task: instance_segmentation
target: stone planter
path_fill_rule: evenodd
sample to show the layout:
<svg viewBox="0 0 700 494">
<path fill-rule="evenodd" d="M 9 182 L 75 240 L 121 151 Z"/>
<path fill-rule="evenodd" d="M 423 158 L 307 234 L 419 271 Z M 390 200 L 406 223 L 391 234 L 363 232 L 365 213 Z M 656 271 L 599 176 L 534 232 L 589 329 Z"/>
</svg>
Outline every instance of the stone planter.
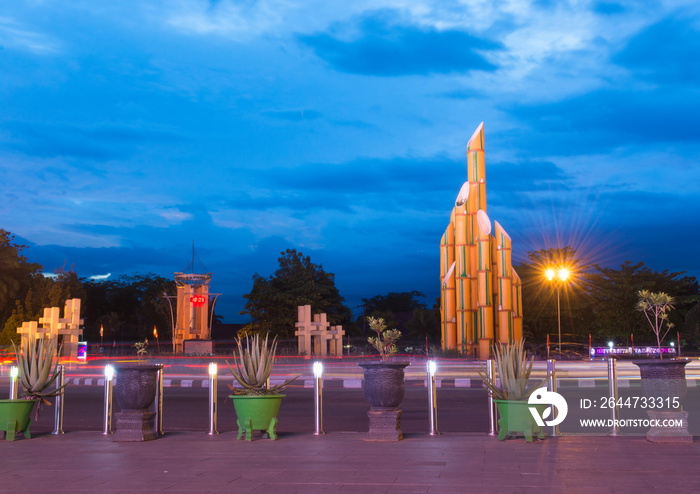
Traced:
<svg viewBox="0 0 700 494">
<path fill-rule="evenodd" d="M 687 430 L 688 412 L 683 410 L 687 394 L 687 385 L 685 373 L 685 366 L 689 363 L 689 359 L 651 359 L 647 360 L 637 360 L 633 362 L 640 370 L 642 393 L 647 399 L 652 400 L 659 406 L 647 411 L 649 418 L 661 423 L 665 420 L 682 421 L 683 425 L 679 427 L 652 427 L 647 433 L 647 440 L 654 442 L 692 442 L 693 438 Z"/>
<path fill-rule="evenodd" d="M 119 364 L 115 366 L 116 376 L 114 387 L 114 395 L 121 409 L 120 413 L 115 413 L 116 423 L 116 430 L 112 437 L 113 441 L 145 441 L 157 439 L 158 433 L 155 422 L 155 412 L 148 411 L 155 400 L 157 385 L 157 373 L 163 368 L 163 364 Z"/>
<path fill-rule="evenodd" d="M 364 377 L 363 386 L 365 397 L 370 405 L 370 411 L 368 412 L 369 424 L 368 440 L 392 440 L 397 441 L 402 439 L 403 435 L 400 429 L 400 420 L 401 412 L 398 408 L 403 399 L 405 390 L 404 373 L 405 367 L 410 364 L 407 362 L 366 362 L 357 364 L 364 369 Z"/>
<path fill-rule="evenodd" d="M 14 399 L 8 399 L 4 400 L 0 400 L 0 431 L 5 432 L 5 439 L 9 441 L 14 441 L 16 432 L 22 432 L 25 438 L 31 438 L 30 432 L 31 418 L 31 414 L 37 402 L 36 400 Z"/>
<path fill-rule="evenodd" d="M 277 416 L 281 405 L 281 400 L 286 395 L 265 395 L 261 396 L 239 395 L 231 395 L 229 396 L 233 401 L 237 418 L 238 432 L 237 439 L 241 439 L 245 433 L 245 441 L 252 441 L 253 431 L 257 430 L 265 432 L 270 439 L 277 440 L 276 429 L 278 422 Z"/>
</svg>

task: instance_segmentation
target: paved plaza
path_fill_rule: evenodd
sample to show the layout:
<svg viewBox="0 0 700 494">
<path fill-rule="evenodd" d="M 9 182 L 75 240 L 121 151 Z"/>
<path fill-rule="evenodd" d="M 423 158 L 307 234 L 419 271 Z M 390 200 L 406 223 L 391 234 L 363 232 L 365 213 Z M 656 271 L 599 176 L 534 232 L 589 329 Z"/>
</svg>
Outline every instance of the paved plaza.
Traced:
<svg viewBox="0 0 700 494">
<path fill-rule="evenodd" d="M 363 433 L 329 433 L 319 437 L 308 433 L 281 433 L 277 441 L 256 438 L 253 442 L 237 441 L 234 431 L 211 436 L 201 432 L 171 432 L 155 441 L 143 443 L 116 443 L 97 432 L 80 431 L 57 436 L 44 434 L 29 440 L 0 443 L 0 493 L 98 493 L 102 494 L 171 492 L 202 493 L 326 493 L 527 493 L 559 492 L 590 493 L 697 492 L 700 488 L 700 444 L 653 444 L 640 437 L 558 437 L 528 444 L 522 439 L 501 442 L 485 434 L 444 434 L 433 437 L 423 434 L 408 434 L 402 442 L 367 442 Z"/>
<path fill-rule="evenodd" d="M 357 376 L 343 376 L 339 382 L 330 385 L 324 397 L 327 435 L 313 435 L 312 391 L 301 382 L 290 388 L 282 408 L 277 442 L 257 437 L 251 442 L 236 440 L 235 423 L 224 383 L 219 382 L 219 435 L 207 435 L 206 388 L 197 384 L 199 369 L 188 375 L 170 372 L 171 386 L 165 391 L 165 434 L 157 440 L 143 443 L 118 443 L 101 434 L 102 390 L 89 374 L 73 375 L 66 397 L 65 434 L 53 436 L 53 408 L 46 409 L 27 441 L 20 433 L 14 442 L 0 441 L 0 493 L 129 493 L 152 492 L 312 493 L 316 492 L 399 493 L 486 493 L 563 492 L 584 493 L 696 492 L 700 491 L 700 438 L 691 444 L 653 444 L 640 435 L 565 435 L 529 443 L 517 438 L 501 442 L 484 432 L 488 429 L 483 389 L 458 386 L 469 374 L 445 371 L 443 386 L 438 394 L 440 436 L 427 435 L 425 385 L 419 380 L 408 380 L 402 424 L 406 439 L 399 442 L 366 442 L 368 407 L 354 381 Z M 601 378 L 587 374 L 588 366 L 572 369 L 568 377 Z M 4 378 L 0 393 L 7 394 Z M 576 388 L 588 389 L 584 380 Z"/>
</svg>

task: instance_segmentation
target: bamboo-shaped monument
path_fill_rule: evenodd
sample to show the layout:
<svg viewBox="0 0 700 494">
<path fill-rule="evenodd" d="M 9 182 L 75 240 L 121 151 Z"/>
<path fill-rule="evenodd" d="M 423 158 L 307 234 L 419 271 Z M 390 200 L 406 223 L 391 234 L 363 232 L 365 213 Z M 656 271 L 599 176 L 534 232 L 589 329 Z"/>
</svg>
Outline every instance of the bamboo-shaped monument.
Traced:
<svg viewBox="0 0 700 494">
<path fill-rule="evenodd" d="M 520 279 L 512 267 L 512 248 L 510 236 L 497 221 L 492 231 L 491 221 L 486 212 L 486 194 L 483 121 L 469 140 L 467 148 L 468 180 L 461 188 L 450 217 L 450 222 L 442 236 L 440 250 L 441 288 L 441 320 L 443 349 L 454 349 L 482 358 L 488 358 L 491 345 L 494 341 L 507 344 L 522 337 L 522 308 Z"/>
</svg>

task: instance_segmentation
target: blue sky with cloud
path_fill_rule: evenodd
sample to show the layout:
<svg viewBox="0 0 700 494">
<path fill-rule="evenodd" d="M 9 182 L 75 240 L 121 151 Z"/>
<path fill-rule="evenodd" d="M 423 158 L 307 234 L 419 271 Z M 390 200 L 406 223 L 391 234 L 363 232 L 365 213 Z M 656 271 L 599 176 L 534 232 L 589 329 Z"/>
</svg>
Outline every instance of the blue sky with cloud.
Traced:
<svg viewBox="0 0 700 494">
<path fill-rule="evenodd" d="M 202 262 L 214 273 L 213 290 L 224 293 L 217 304 L 227 321 L 236 322 L 254 273 L 271 275 L 281 249 L 297 248 L 336 275 L 337 285 L 352 308 L 363 298 L 392 291 L 423 290 L 430 305 L 438 295 L 438 244 L 466 171 L 466 142 L 481 121 L 485 122 L 488 211 L 513 237 L 516 259 L 524 259 L 528 250 L 571 245 L 598 263 L 614 266 L 627 259 L 698 276 L 700 154 L 700 7 L 697 2 L 389 1 L 328 2 L 196 0 L 104 2 L 33 0 L 0 5 L 0 225 L 30 244 L 27 254 L 50 271 L 66 263 L 85 276 L 153 271 L 165 277 L 188 266 L 193 239 Z"/>
</svg>

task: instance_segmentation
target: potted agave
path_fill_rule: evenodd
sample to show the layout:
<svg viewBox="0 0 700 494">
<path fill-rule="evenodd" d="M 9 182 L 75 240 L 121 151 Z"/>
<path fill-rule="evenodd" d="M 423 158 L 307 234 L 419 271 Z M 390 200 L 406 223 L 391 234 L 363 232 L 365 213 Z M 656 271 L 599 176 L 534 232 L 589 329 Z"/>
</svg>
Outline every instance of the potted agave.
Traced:
<svg viewBox="0 0 700 494">
<path fill-rule="evenodd" d="M 31 438 L 30 429 L 32 412 L 36 406 L 35 420 L 37 419 L 42 407 L 51 404 L 47 399 L 62 394 L 66 385 L 56 388 L 55 383 L 58 376 L 58 371 L 60 347 L 57 352 L 55 338 L 48 339 L 34 335 L 28 335 L 18 347 L 12 342 L 18 366 L 18 377 L 23 390 L 21 399 L 0 400 L 0 430 L 4 431 L 7 440 L 14 440 L 16 432 L 23 432 L 25 438 Z"/>
<path fill-rule="evenodd" d="M 499 378 L 489 376 L 485 369 L 478 369 L 484 385 L 493 398 L 498 410 L 499 440 L 505 440 L 508 436 L 512 437 L 519 433 L 523 434 L 528 442 L 532 442 L 534 436 L 544 440 L 543 428 L 537 424 L 529 408 L 535 406 L 541 418 L 545 415 L 548 405 L 531 405 L 527 402 L 532 392 L 545 385 L 547 377 L 536 384 L 528 386 L 531 375 L 534 356 L 528 360 L 524 348 L 524 339 L 508 345 L 494 345 L 493 349 L 496 374 Z"/>
<path fill-rule="evenodd" d="M 277 439 L 276 428 L 278 421 L 277 417 L 284 394 L 281 394 L 297 376 L 282 383 L 274 386 L 269 386 L 268 382 L 273 368 L 277 346 L 276 336 L 269 345 L 267 334 L 263 340 L 256 334 L 251 338 L 246 336 L 244 345 L 241 338 L 237 338 L 238 356 L 235 360 L 235 368 L 226 362 L 240 388 L 229 385 L 234 394 L 229 396 L 233 401 L 237 418 L 238 432 L 237 439 L 241 439 L 245 435 L 245 441 L 252 441 L 253 431 L 262 431 L 273 440 Z"/>
<path fill-rule="evenodd" d="M 649 402 L 654 404 L 654 409 L 646 411 L 651 419 L 658 419 L 657 423 L 661 423 L 666 419 L 682 421 L 683 426 L 674 428 L 652 427 L 647 434 L 647 439 L 652 442 L 692 442 L 693 438 L 687 430 L 687 422 L 688 412 L 683 410 L 687 394 L 687 385 L 685 371 L 685 366 L 689 363 L 689 359 L 672 358 L 664 359 L 661 350 L 661 344 L 673 325 L 668 319 L 668 314 L 673 308 L 674 298 L 663 292 L 652 292 L 642 289 L 638 294 L 637 310 L 643 312 L 656 337 L 659 359 L 636 360 L 632 362 L 639 367 L 642 391 Z"/>
<path fill-rule="evenodd" d="M 364 362 L 357 364 L 363 368 L 364 374 L 363 386 L 365 397 L 370 405 L 369 418 L 369 432 L 367 438 L 371 440 L 401 440 L 403 435 L 400 429 L 400 420 L 401 412 L 398 408 L 404 396 L 405 389 L 404 372 L 408 362 L 391 361 L 390 357 L 397 352 L 396 343 L 402 334 L 396 329 L 387 329 L 383 318 L 368 317 L 369 327 L 378 335 L 367 339 L 375 347 L 381 356 L 381 361 L 375 362 Z"/>
</svg>

